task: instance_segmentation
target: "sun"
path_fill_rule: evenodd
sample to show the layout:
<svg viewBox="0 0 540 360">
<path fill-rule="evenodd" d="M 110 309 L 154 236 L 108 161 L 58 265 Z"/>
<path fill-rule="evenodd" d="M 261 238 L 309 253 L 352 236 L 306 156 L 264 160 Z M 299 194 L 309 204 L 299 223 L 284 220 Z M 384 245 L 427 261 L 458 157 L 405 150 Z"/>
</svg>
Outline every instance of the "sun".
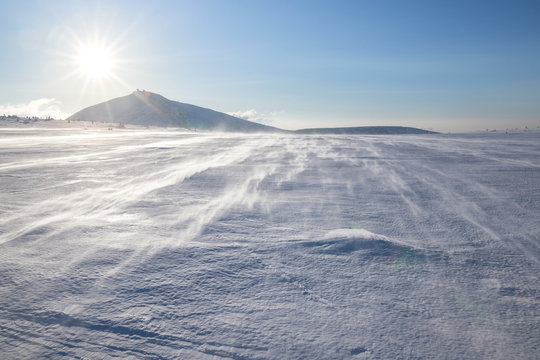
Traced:
<svg viewBox="0 0 540 360">
<path fill-rule="evenodd" d="M 114 59 L 111 51 L 104 46 L 87 45 L 80 48 L 78 57 L 77 59 L 80 73 L 91 79 L 102 79 L 112 74 L 114 63 Z"/>
<path fill-rule="evenodd" d="M 72 29 L 65 30 L 66 36 L 60 45 L 64 45 L 66 49 L 50 51 L 64 60 L 58 62 L 64 70 L 68 70 L 60 81 L 76 80 L 72 83 L 79 89 L 79 98 L 100 96 L 104 97 L 108 94 L 115 94 L 121 90 L 132 91 L 134 86 L 126 82 L 125 76 L 133 74 L 131 65 L 141 61 L 139 59 L 125 56 L 131 43 L 124 40 L 126 33 L 122 33 L 117 37 L 106 36 L 97 30 L 87 29 L 86 36 L 82 37 Z"/>
</svg>

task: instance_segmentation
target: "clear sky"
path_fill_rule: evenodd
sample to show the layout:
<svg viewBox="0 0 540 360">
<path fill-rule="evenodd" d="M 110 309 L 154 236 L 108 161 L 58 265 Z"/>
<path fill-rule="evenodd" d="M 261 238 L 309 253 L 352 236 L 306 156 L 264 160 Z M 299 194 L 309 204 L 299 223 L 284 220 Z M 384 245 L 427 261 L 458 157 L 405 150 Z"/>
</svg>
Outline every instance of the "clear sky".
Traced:
<svg viewBox="0 0 540 360">
<path fill-rule="evenodd" d="M 170 99 L 237 114 L 283 128 L 383 125 L 404 125 L 452 132 L 540 126 L 540 1 L 473 1 L 404 0 L 308 1 L 217 0 L 179 1 L 37 1 L 3 0 L 0 4 L 0 113 L 31 111 L 59 116 L 111 98 L 126 95 L 138 88 L 158 93 Z M 92 77 L 87 70 L 81 71 L 81 51 L 92 46 L 106 49 L 111 64 L 106 75 Z"/>
</svg>

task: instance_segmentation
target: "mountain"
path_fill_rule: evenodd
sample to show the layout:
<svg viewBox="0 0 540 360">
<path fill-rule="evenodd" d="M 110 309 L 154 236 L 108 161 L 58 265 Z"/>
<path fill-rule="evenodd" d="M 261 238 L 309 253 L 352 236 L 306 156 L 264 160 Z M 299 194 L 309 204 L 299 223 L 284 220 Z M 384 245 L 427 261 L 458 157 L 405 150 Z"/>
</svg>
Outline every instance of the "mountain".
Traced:
<svg viewBox="0 0 540 360">
<path fill-rule="evenodd" d="M 306 134 L 428 134 L 433 132 L 416 128 L 397 126 L 379 126 L 303 129 L 295 131 L 289 131 L 245 120 L 223 113 L 193 105 L 170 100 L 158 94 L 145 91 L 136 90 L 129 95 L 117 98 L 88 107 L 70 116 L 67 120 L 76 121 L 90 121 L 149 126 L 175 127 L 198 130 L 234 132 L 272 132 Z"/>
<path fill-rule="evenodd" d="M 70 116 L 67 120 L 76 121 L 86 121 L 107 122 L 149 126 L 177 127 L 189 129 L 234 132 L 282 132 L 283 130 L 237 118 L 227 114 L 189 104 L 172 101 L 160 95 L 146 91 L 137 90 L 129 95 L 117 98 L 88 107 Z"/>
<path fill-rule="evenodd" d="M 365 126 L 361 127 L 352 127 L 330 128 L 317 128 L 303 129 L 295 131 L 295 133 L 304 134 L 374 134 L 378 135 L 383 134 L 432 134 L 437 133 L 430 131 L 411 127 L 393 126 Z"/>
</svg>

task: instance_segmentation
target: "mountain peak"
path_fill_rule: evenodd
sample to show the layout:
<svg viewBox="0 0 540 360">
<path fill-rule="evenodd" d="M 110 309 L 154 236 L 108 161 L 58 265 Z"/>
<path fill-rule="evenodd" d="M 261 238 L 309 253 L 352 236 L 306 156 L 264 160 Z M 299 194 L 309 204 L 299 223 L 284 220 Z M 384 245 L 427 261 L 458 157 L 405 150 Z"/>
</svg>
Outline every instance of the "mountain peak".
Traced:
<svg viewBox="0 0 540 360">
<path fill-rule="evenodd" d="M 145 90 L 141 90 L 137 89 L 130 94 L 134 96 L 141 99 L 162 99 L 168 101 L 172 101 L 159 94 L 155 93 Z"/>
</svg>

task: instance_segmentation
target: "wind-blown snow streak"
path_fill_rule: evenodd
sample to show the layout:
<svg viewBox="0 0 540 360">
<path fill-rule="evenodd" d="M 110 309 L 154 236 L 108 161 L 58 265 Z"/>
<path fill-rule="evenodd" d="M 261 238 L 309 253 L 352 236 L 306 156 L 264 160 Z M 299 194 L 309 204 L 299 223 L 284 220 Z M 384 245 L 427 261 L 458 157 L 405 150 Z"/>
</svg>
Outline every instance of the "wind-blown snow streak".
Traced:
<svg viewBox="0 0 540 360">
<path fill-rule="evenodd" d="M 454 358 L 533 359 L 538 352 L 540 309 L 540 222 L 540 132 L 454 136 L 238 135 L 146 130 L 105 132 L 70 129 L 0 129 L 0 352 L 3 358 L 215 358 L 250 359 L 299 358 Z"/>
</svg>

